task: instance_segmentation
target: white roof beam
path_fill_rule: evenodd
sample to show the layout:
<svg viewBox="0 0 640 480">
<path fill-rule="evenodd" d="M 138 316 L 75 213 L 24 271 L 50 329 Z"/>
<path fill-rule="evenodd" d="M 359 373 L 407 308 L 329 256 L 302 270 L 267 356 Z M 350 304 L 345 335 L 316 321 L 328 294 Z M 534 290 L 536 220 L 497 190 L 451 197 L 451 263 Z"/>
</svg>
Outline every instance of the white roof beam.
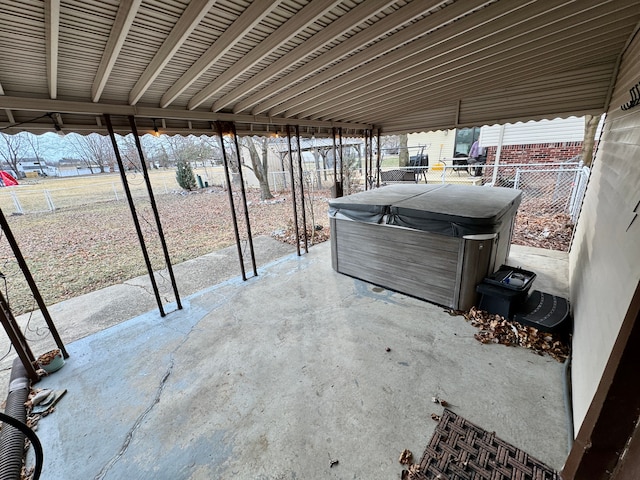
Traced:
<svg viewBox="0 0 640 480">
<path fill-rule="evenodd" d="M 457 91 L 442 92 L 438 95 L 428 89 L 416 91 L 414 96 L 410 91 L 402 97 L 395 97 L 387 101 L 373 102 L 370 109 L 365 110 L 373 123 L 380 122 L 386 123 L 386 119 L 404 115 L 410 115 L 422 111 L 428 111 L 448 105 L 452 105 L 459 100 L 461 94 L 459 84 Z M 517 83 L 526 82 L 527 76 L 531 78 L 533 70 L 526 70 L 522 73 L 518 72 L 506 76 L 500 72 L 487 75 L 474 75 L 472 79 L 490 82 L 511 82 L 513 86 Z M 480 96 L 496 96 L 497 101 L 505 98 L 512 88 L 504 88 L 498 91 L 473 92 L 472 96 L 461 100 L 468 102 Z M 541 75 L 551 75 L 557 72 L 559 65 L 564 65 L 560 62 L 550 65 L 535 62 L 539 68 L 534 72 Z M 591 83 L 602 77 L 602 71 L 594 73 L 586 72 L 591 76 L 584 76 L 585 80 Z M 348 121 L 352 114 L 357 117 L 360 112 L 354 112 L 347 110 L 342 117 L 339 113 L 334 117 L 344 121 Z M 534 94 L 540 98 L 540 91 Z M 548 85 L 544 89 L 550 89 L 552 85 Z M 524 99 L 523 95 L 519 95 L 520 99 Z M 605 102 L 603 97 L 600 102 Z M 580 91 L 575 93 L 581 95 Z M 495 106 L 495 102 L 490 109 Z"/>
<path fill-rule="evenodd" d="M 16 123 L 12 112 L 11 109 L 5 109 L 5 112 L 8 118 L 10 124 Z M 4 90 L 1 84 L 0 85 L 0 96 L 6 95 L 5 94 Z"/>
<path fill-rule="evenodd" d="M 574 42 L 575 47 L 569 51 L 569 60 L 565 55 L 552 56 L 543 51 L 531 56 L 514 56 L 516 61 L 499 58 L 491 64 L 485 64 L 480 60 L 457 69 L 446 72 L 419 84 L 413 84 L 391 91 L 380 91 L 371 97 L 351 103 L 345 100 L 332 109 L 327 109 L 324 113 L 330 112 L 333 119 L 342 115 L 349 116 L 369 112 L 384 113 L 389 106 L 400 104 L 403 108 L 411 110 L 413 106 L 425 102 L 431 105 L 449 101 L 453 98 L 459 98 L 462 92 L 473 92 L 473 94 L 485 94 L 494 90 L 496 84 L 511 85 L 549 74 L 559 74 L 566 69 L 578 68 L 584 63 L 576 55 L 586 55 L 590 49 L 599 54 L 603 54 L 602 49 L 590 44 L 578 41 Z M 510 73 L 505 73 L 505 67 L 511 67 Z M 599 72 L 600 66 L 594 70 Z"/>
<path fill-rule="evenodd" d="M 371 42 L 422 15 L 443 2 L 439 0 L 422 0 L 406 5 L 372 25 L 364 29 L 335 47 L 280 79 L 253 94 L 246 99 L 239 102 L 234 108 L 234 112 L 240 112 L 258 104 L 272 95 L 287 90 L 283 95 L 288 94 L 288 90 L 296 81 L 310 76 L 341 58 L 354 52 Z M 273 105 L 267 103 L 263 109 L 254 108 L 252 113 L 257 114 L 266 111 Z"/>
<path fill-rule="evenodd" d="M 316 92 L 312 99 L 286 111 L 285 116 L 296 116 L 304 112 L 306 117 L 323 117 L 328 109 L 327 98 L 331 99 L 331 108 L 336 108 L 343 101 L 352 107 L 361 96 L 364 103 L 369 103 L 375 91 L 385 90 L 378 95 L 385 96 L 387 91 L 410 88 L 436 76 L 446 74 L 448 78 L 456 68 L 463 70 L 470 64 L 481 62 L 487 64 L 491 57 L 499 56 L 501 60 L 530 54 L 547 48 L 555 42 L 567 43 L 573 32 L 585 38 L 590 22 L 601 28 L 603 15 L 609 16 L 609 22 L 625 21 L 629 14 L 624 8 L 612 12 L 610 6 L 602 6 L 573 16 L 568 23 L 568 17 L 564 17 L 556 22 L 543 15 L 536 16 L 534 11 L 525 17 L 511 18 L 510 26 L 479 38 L 475 38 L 470 34 L 453 38 L 451 42 L 445 41 L 427 55 L 422 52 L 418 58 L 412 55 L 409 47 L 389 54 L 384 65 L 379 62 L 372 62 L 340 78 L 340 86 L 349 83 L 359 82 L 347 91 L 335 92 L 327 97 L 328 90 L 335 90 L 335 85 L 329 84 L 320 88 L 321 92 Z M 439 63 L 436 59 L 444 55 L 453 59 L 446 63 Z M 323 113 L 317 114 L 319 106 Z M 456 56 L 450 56 L 451 52 L 456 52 Z M 557 27 L 547 28 L 556 23 Z M 546 52 L 550 57 L 552 52 Z"/>
<path fill-rule="evenodd" d="M 212 111 L 218 111 L 228 106 L 237 100 L 243 95 L 303 59 L 311 53 L 319 49 L 352 29 L 354 25 L 358 25 L 396 1 L 394 0 L 367 0 L 337 19 L 307 41 L 301 44 L 250 79 L 224 96 L 213 104 Z"/>
<path fill-rule="evenodd" d="M 495 93 L 495 88 L 490 87 L 497 83 L 515 86 L 526 82 L 532 78 L 539 78 L 545 75 L 555 75 L 562 68 L 580 67 L 582 63 L 578 58 L 570 62 L 565 59 L 550 61 L 541 54 L 539 59 L 522 58 L 519 62 L 507 64 L 516 66 L 511 74 L 505 74 L 502 68 L 488 72 L 483 69 L 470 70 L 457 78 L 452 77 L 451 81 L 441 80 L 440 83 L 446 83 L 446 88 L 439 88 L 429 85 L 404 89 L 391 95 L 381 96 L 371 99 L 367 104 L 345 105 L 339 109 L 331 112 L 332 118 L 343 118 L 345 122 L 350 115 L 357 116 L 363 113 L 371 113 L 382 118 L 406 112 L 437 107 L 447 102 L 457 101 L 461 94 L 476 95 L 490 95 Z M 581 70 L 582 77 L 586 83 L 592 82 L 594 78 L 602 74 L 602 66 Z M 582 45 L 581 51 L 577 53 L 588 54 L 593 48 L 588 45 Z M 483 89 L 475 89 L 481 84 L 490 86 Z M 502 88 L 499 94 L 506 94 L 509 89 Z M 543 88 L 551 88 L 550 84 Z"/>
<path fill-rule="evenodd" d="M 56 100 L 26 97 L 4 96 L 0 95 L 0 109 L 7 109 L 37 112 L 55 112 L 63 114 L 73 114 L 93 116 L 107 114 L 122 116 L 132 115 L 144 118 L 168 119 L 190 121 L 231 121 L 250 124 L 277 125 L 296 125 L 322 128 L 341 127 L 351 129 L 369 129 L 373 127 L 369 124 L 362 123 L 304 120 L 295 120 L 278 117 L 257 116 L 227 113 L 216 113 L 208 111 L 189 111 L 182 108 L 176 109 L 164 109 L 157 107 L 143 107 L 132 105 Z"/>
<path fill-rule="evenodd" d="M 280 47 L 313 22 L 340 3 L 340 0 L 333 0 L 325 2 L 310 2 L 240 60 L 233 65 L 214 80 L 206 87 L 192 97 L 188 104 L 188 109 L 193 110 L 209 99 L 228 83 L 248 70 L 265 57 Z"/>
<path fill-rule="evenodd" d="M 282 0 L 261 0 L 251 3 L 248 7 L 220 37 L 213 44 L 162 97 L 160 105 L 163 108 L 167 107 L 194 82 L 212 66 L 216 62 L 221 58 L 239 41 L 277 7 Z"/>
<path fill-rule="evenodd" d="M 204 16 L 208 13 L 216 0 L 201 0 L 189 3 L 189 4 L 160 48 L 132 89 L 129 95 L 129 103 L 134 106 L 140 99 L 155 79 L 198 25 Z"/>
<path fill-rule="evenodd" d="M 548 70 L 558 72 L 581 65 L 585 56 L 600 60 L 607 56 L 615 55 L 610 46 L 616 35 L 616 29 L 602 29 L 602 21 L 590 27 L 587 22 L 561 31 L 549 30 L 556 32 L 548 36 L 545 43 L 532 45 L 497 47 L 486 54 L 472 59 L 453 62 L 436 69 L 419 71 L 414 78 L 402 78 L 381 89 L 379 84 L 371 84 L 371 90 L 353 91 L 351 97 L 340 95 L 336 96 L 335 103 L 330 106 L 325 104 L 323 110 L 306 116 L 315 119 L 327 115 L 356 114 L 373 110 L 377 112 L 385 110 L 387 102 L 392 102 L 395 96 L 402 101 L 408 97 L 427 98 L 431 101 L 457 96 L 459 92 L 471 89 L 476 93 L 492 90 L 494 82 L 504 83 L 508 78 L 523 80 L 539 75 Z M 625 28 L 633 23 L 629 18 L 629 13 L 622 10 L 610 16 L 609 23 L 618 27 L 623 38 Z M 511 66 L 516 75 L 505 75 L 503 70 Z M 591 37 L 590 32 L 599 33 L 603 33 Z M 537 65 L 533 70 L 529 67 L 533 64 Z M 405 102 L 404 107 L 411 107 Z"/>
<path fill-rule="evenodd" d="M 360 103 L 356 105 L 343 105 L 337 110 L 330 110 L 331 118 L 342 118 L 347 119 L 352 116 L 374 112 L 376 117 L 380 115 L 384 118 L 387 114 L 398 109 L 402 111 L 411 111 L 419 105 L 432 106 L 459 96 L 463 92 L 474 91 L 472 93 L 482 95 L 491 93 L 492 89 L 488 87 L 477 89 L 473 86 L 480 84 L 493 85 L 510 82 L 511 85 L 544 75 L 555 73 L 566 68 L 579 68 L 583 63 L 575 59 L 569 61 L 565 58 L 558 58 L 551 61 L 541 54 L 536 57 L 511 64 L 521 70 L 512 74 L 505 74 L 503 70 L 495 70 L 489 71 L 477 69 L 471 69 L 465 78 L 451 77 L 451 83 L 446 82 L 446 86 L 438 85 L 422 85 L 417 88 L 403 90 L 404 95 L 395 95 L 391 98 L 380 96 L 370 99 L 368 103 Z M 610 50 L 606 45 L 599 48 L 595 48 L 588 44 L 583 44 L 573 52 L 577 55 L 588 56 L 592 54 L 600 55 L 605 61 L 607 55 L 612 56 Z M 323 119 L 322 115 L 311 115 L 310 119 Z M 470 87 L 470 81 L 475 83 Z"/>
<path fill-rule="evenodd" d="M 422 20 L 377 43 L 368 49 L 351 57 L 332 68 L 291 88 L 254 109 L 253 113 L 262 113 L 265 107 L 271 107 L 268 115 L 277 115 L 307 101 L 321 96 L 326 91 L 344 87 L 350 83 L 360 81 L 362 75 L 372 74 L 414 55 L 420 55 L 421 60 L 429 60 L 434 56 L 448 51 L 450 45 L 468 43 L 468 35 L 478 35 L 481 25 L 519 11 L 521 18 L 528 18 L 529 14 L 524 12 L 522 8 L 529 0 L 512 0 L 491 5 L 473 14 L 452 23 L 451 21 L 477 7 L 479 3 L 459 2 L 447 7 L 437 14 L 426 17 Z M 376 60 L 366 61 L 372 58 L 371 53 L 378 53 Z M 339 74 L 343 74 L 335 82 L 328 82 Z M 537 6 L 539 11 L 544 11 L 547 7 Z M 567 0 L 554 0 L 556 4 Z M 432 29 L 445 25 L 434 31 Z"/>
<path fill-rule="evenodd" d="M 272 114 L 278 111 L 283 112 L 301 102 L 307 100 L 314 95 L 318 85 L 329 83 L 334 79 L 366 63 L 380 64 L 375 59 L 384 55 L 386 59 L 396 50 L 400 48 L 404 53 L 404 48 L 411 48 L 411 42 L 424 48 L 432 43 L 429 36 L 429 42 L 425 41 L 427 34 L 435 29 L 445 30 L 447 25 L 454 20 L 477 9 L 487 2 L 482 0 L 466 1 L 449 5 L 441 10 L 414 23 L 386 38 L 355 54 L 330 68 L 299 83 L 260 104 L 254 108 L 252 113 L 261 113 L 267 110 Z M 517 7 L 512 6 L 528 0 L 509 1 L 509 10 Z M 334 85 L 343 85 L 343 76 Z M 404 56 L 398 53 L 398 59 Z M 450 33 L 452 29 L 447 29 Z"/>
<path fill-rule="evenodd" d="M 92 85 L 91 96 L 93 102 L 98 102 L 102 94 L 112 70 L 142 1 L 143 0 L 122 0 L 120 4 L 98 69 Z"/>
<path fill-rule="evenodd" d="M 47 81 L 49 92 L 50 99 L 57 99 L 57 93 L 58 58 L 59 42 L 60 3 L 60 0 L 45 0 L 44 4 L 45 24 L 46 69 Z"/>
</svg>

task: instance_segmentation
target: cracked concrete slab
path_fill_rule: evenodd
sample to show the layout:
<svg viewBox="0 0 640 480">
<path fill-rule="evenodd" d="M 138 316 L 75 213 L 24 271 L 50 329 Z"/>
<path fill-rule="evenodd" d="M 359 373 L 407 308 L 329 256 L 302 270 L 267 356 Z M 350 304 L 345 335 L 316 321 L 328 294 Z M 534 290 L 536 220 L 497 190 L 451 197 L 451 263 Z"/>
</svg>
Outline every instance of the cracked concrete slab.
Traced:
<svg viewBox="0 0 640 480">
<path fill-rule="evenodd" d="M 124 478 L 219 479 L 398 478 L 402 469 L 397 457 L 406 447 L 419 457 L 435 428 L 431 413 L 441 413 L 442 407 L 431 402 L 434 395 L 446 400 L 452 410 L 554 467 L 562 467 L 566 454 L 567 419 L 563 408 L 562 364 L 524 349 L 477 343 L 473 336 L 476 330 L 458 316 L 453 318 L 440 307 L 341 275 L 331 269 L 329 243 L 317 246 L 301 258 L 291 254 L 266 266 L 259 277 L 243 282 L 237 277 L 204 289 L 185 298 L 185 308 L 162 318 L 153 310 L 68 344 L 71 356 L 64 368 L 41 381 L 38 387 L 65 388 L 69 391 L 53 413 L 39 422 L 38 434 L 45 448 L 44 479 L 119 479 Z M 534 271 L 549 285 L 564 274 L 556 258 L 528 263 L 518 257 L 519 248 L 512 249 L 514 263 Z"/>
<path fill-rule="evenodd" d="M 148 275 L 139 277 L 52 305 L 48 305 L 49 312 L 64 343 L 69 343 L 158 308 Z M 240 275 L 240 267 L 235 245 L 174 266 L 174 272 L 177 282 L 180 296 L 185 297 L 210 286 Z M 40 311 L 36 310 L 32 313 L 21 315 L 16 318 L 24 332 L 29 323 L 28 339 L 35 356 L 56 347 L 49 333 Z M 284 244 L 270 237 L 260 236 L 253 239 L 257 265 L 262 266 L 295 251 L 294 246 Z M 169 312 L 175 309 L 175 299 L 166 271 L 156 275 L 165 310 Z M 0 360 L 0 398 L 5 399 L 7 392 L 10 370 L 15 354 L 11 354 Z M 9 338 L 5 335 L 0 335 L 0 352 L 8 352 L 10 347 Z"/>
</svg>

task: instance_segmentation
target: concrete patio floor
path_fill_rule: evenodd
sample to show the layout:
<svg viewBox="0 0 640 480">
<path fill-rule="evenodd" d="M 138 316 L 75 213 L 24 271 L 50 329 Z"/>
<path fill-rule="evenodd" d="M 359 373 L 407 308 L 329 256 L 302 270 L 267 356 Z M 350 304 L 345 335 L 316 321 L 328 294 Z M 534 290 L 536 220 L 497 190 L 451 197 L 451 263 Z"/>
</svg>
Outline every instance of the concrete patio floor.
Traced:
<svg viewBox="0 0 640 480">
<path fill-rule="evenodd" d="M 52 414 L 40 420 L 37 433 L 44 447 L 43 479 L 380 479 L 399 478 L 402 468 L 397 459 L 406 447 L 419 459 L 436 426 L 430 415 L 442 413 L 442 407 L 432 402 L 433 395 L 446 400 L 453 411 L 557 469 L 563 465 L 567 452 L 567 423 L 562 386 L 563 364 L 525 349 L 481 344 L 472 337 L 477 330 L 459 316 L 450 316 L 443 308 L 342 275 L 331 270 L 329 242 L 314 247 L 304 256 L 287 255 L 260 269 L 259 276 L 244 282 L 235 277 L 183 298 L 184 309 L 161 317 L 155 309 L 67 344 L 70 356 L 64 368 L 38 382 L 38 388 L 68 389 Z M 533 270 L 539 275 L 533 288 L 567 296 L 567 257 L 564 253 L 513 246 L 509 263 Z M 90 305 L 81 315 L 90 318 Z"/>
</svg>

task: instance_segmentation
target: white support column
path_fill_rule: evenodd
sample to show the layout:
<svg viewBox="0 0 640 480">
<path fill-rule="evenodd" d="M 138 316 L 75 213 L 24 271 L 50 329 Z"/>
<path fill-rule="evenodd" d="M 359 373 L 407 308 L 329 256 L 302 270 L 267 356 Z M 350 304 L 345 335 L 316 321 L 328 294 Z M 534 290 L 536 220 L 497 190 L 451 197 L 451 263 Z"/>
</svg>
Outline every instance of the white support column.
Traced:
<svg viewBox="0 0 640 480">
<path fill-rule="evenodd" d="M 506 125 L 500 125 L 500 130 L 499 134 L 498 143 L 496 151 L 492 181 L 493 186 L 497 185 L 496 184 L 497 178 L 498 168 L 501 152 L 504 136 Z"/>
</svg>

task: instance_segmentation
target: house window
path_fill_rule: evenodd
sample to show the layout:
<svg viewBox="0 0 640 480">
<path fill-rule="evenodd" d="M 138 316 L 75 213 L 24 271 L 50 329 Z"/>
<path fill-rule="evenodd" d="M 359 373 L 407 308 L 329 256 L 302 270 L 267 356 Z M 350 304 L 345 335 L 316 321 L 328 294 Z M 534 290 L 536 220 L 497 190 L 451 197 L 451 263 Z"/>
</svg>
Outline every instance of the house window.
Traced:
<svg viewBox="0 0 640 480">
<path fill-rule="evenodd" d="M 474 142 L 478 140 L 480 133 L 481 127 L 474 127 L 472 128 L 468 128 L 456 129 L 455 143 L 454 148 L 454 157 L 463 156 L 467 156 Z"/>
</svg>

